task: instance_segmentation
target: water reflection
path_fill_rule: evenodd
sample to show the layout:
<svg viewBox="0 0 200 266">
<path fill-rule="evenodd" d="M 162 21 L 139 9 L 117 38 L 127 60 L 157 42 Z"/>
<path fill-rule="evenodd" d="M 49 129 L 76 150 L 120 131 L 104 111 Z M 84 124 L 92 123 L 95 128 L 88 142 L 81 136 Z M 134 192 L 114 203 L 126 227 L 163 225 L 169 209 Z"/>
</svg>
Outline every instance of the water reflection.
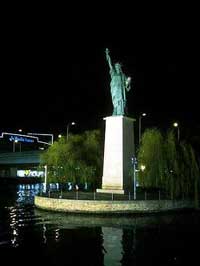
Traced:
<svg viewBox="0 0 200 266">
<path fill-rule="evenodd" d="M 34 209 L 33 202 L 34 195 L 40 192 L 40 186 L 32 186 L 22 185 L 20 186 L 15 186 L 13 191 L 4 190 L 0 195 L 0 246 L 1 260 L 6 260 L 7 265 L 19 263 L 23 266 L 29 263 L 39 265 L 62 265 L 113 266 L 117 265 L 121 266 L 138 265 L 182 265 L 183 262 L 187 262 L 190 266 L 194 260 L 200 261 L 198 257 L 199 249 L 195 242 L 200 236 L 200 231 L 199 227 L 200 219 L 200 214 L 197 212 L 141 216 L 129 216 L 127 217 L 115 216 L 110 217 L 90 215 L 76 215 L 50 212 Z"/>
<path fill-rule="evenodd" d="M 123 230 L 118 228 L 116 228 L 102 227 L 103 238 L 104 256 L 104 265 L 121 265 L 122 256 L 123 254 L 122 252 L 123 248 L 122 244 L 123 244 L 122 240 Z"/>
<path fill-rule="evenodd" d="M 19 184 L 17 187 L 17 197 L 16 201 L 19 203 L 33 204 L 34 200 L 34 196 L 38 194 L 39 194 L 42 189 L 42 184 Z"/>
<path fill-rule="evenodd" d="M 19 234 L 18 227 L 18 218 L 16 212 L 17 209 L 15 208 L 10 208 L 10 220 L 11 236 L 11 242 L 12 246 L 17 247 L 18 245 L 18 239 L 17 239 Z"/>
<path fill-rule="evenodd" d="M 47 231 L 46 224 L 43 224 L 43 229 L 42 227 L 43 231 L 43 242 L 45 245 L 47 241 L 46 232 Z"/>
</svg>

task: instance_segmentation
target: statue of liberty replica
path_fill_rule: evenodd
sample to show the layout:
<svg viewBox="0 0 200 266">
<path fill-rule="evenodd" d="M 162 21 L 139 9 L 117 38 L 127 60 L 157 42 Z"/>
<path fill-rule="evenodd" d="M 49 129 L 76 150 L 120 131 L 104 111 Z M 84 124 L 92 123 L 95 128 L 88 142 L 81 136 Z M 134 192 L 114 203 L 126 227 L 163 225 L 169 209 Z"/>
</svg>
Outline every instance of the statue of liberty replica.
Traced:
<svg viewBox="0 0 200 266">
<path fill-rule="evenodd" d="M 113 65 L 110 57 L 108 48 L 106 48 L 106 59 L 109 65 L 111 81 L 110 84 L 111 98 L 112 96 L 113 111 L 112 115 L 103 119 L 106 121 L 105 133 L 104 154 L 103 174 L 102 181 L 102 188 L 97 190 L 97 192 L 107 193 L 124 194 L 133 191 L 133 178 L 131 168 L 133 167 L 132 163 L 135 151 L 134 146 L 134 123 L 135 119 L 127 117 L 127 105 L 126 94 L 131 88 L 131 78 L 126 76 L 123 72 L 120 62 Z"/>
<path fill-rule="evenodd" d="M 115 63 L 113 67 L 108 48 L 106 48 L 106 59 L 107 59 L 110 70 L 111 81 L 110 84 L 111 93 L 113 106 L 113 116 L 116 115 L 123 115 L 127 114 L 126 101 L 126 92 L 130 90 L 131 88 L 130 83 L 131 85 L 131 79 L 130 77 L 126 77 L 124 73 L 122 72 L 122 68 L 120 63 Z"/>
</svg>

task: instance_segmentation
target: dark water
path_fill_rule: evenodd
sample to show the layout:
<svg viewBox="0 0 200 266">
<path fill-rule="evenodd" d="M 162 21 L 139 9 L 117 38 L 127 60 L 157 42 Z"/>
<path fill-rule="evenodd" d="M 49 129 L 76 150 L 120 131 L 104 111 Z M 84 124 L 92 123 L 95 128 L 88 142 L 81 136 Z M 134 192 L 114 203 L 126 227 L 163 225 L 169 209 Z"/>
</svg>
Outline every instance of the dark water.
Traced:
<svg viewBox="0 0 200 266">
<path fill-rule="evenodd" d="M 113 266 L 118 265 L 122 266 L 135 265 L 199 265 L 200 261 L 200 249 L 199 245 L 200 239 L 200 212 L 183 212 L 158 215 L 119 217 L 109 217 L 81 215 L 72 215 L 42 211 L 34 208 L 33 201 L 34 195 L 38 193 L 40 188 L 38 184 L 35 185 L 20 185 L 6 186 L 0 185 L 0 259 L 1 265 L 62 265 Z"/>
</svg>

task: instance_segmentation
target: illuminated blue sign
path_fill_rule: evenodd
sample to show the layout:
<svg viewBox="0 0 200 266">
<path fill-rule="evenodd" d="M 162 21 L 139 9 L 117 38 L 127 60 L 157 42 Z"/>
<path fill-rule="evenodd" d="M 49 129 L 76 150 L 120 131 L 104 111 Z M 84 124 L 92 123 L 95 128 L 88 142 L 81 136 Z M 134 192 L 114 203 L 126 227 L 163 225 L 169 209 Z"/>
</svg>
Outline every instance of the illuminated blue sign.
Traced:
<svg viewBox="0 0 200 266">
<path fill-rule="evenodd" d="M 38 143 L 48 145 L 52 145 L 53 143 L 53 134 L 46 134 L 32 133 L 28 133 L 28 135 L 24 135 L 12 133 L 5 132 L 2 132 L 1 136 L 0 134 L 0 140 L 4 138 L 5 137 L 11 142 L 15 142 L 32 143 Z M 34 134 L 36 135 L 51 136 L 52 140 L 51 143 L 43 141 L 40 141 L 38 137 L 36 136 L 34 136 Z M 31 136 L 27 136 L 29 135 L 33 135 Z"/>
<path fill-rule="evenodd" d="M 10 141 L 15 142 L 23 142 L 30 143 L 34 143 L 34 140 L 30 138 L 20 136 L 12 135 L 11 136 L 9 139 Z"/>
</svg>

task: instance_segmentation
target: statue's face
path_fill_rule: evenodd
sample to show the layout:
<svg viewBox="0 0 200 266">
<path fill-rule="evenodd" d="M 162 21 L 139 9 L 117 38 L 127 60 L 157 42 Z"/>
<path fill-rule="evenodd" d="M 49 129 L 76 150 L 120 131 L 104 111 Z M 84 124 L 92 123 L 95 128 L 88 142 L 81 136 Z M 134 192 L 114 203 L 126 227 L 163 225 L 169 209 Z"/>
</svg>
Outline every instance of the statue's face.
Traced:
<svg viewBox="0 0 200 266">
<path fill-rule="evenodd" d="M 118 63 L 116 63 L 115 66 L 116 72 L 119 73 L 121 72 L 121 65 Z"/>
</svg>

